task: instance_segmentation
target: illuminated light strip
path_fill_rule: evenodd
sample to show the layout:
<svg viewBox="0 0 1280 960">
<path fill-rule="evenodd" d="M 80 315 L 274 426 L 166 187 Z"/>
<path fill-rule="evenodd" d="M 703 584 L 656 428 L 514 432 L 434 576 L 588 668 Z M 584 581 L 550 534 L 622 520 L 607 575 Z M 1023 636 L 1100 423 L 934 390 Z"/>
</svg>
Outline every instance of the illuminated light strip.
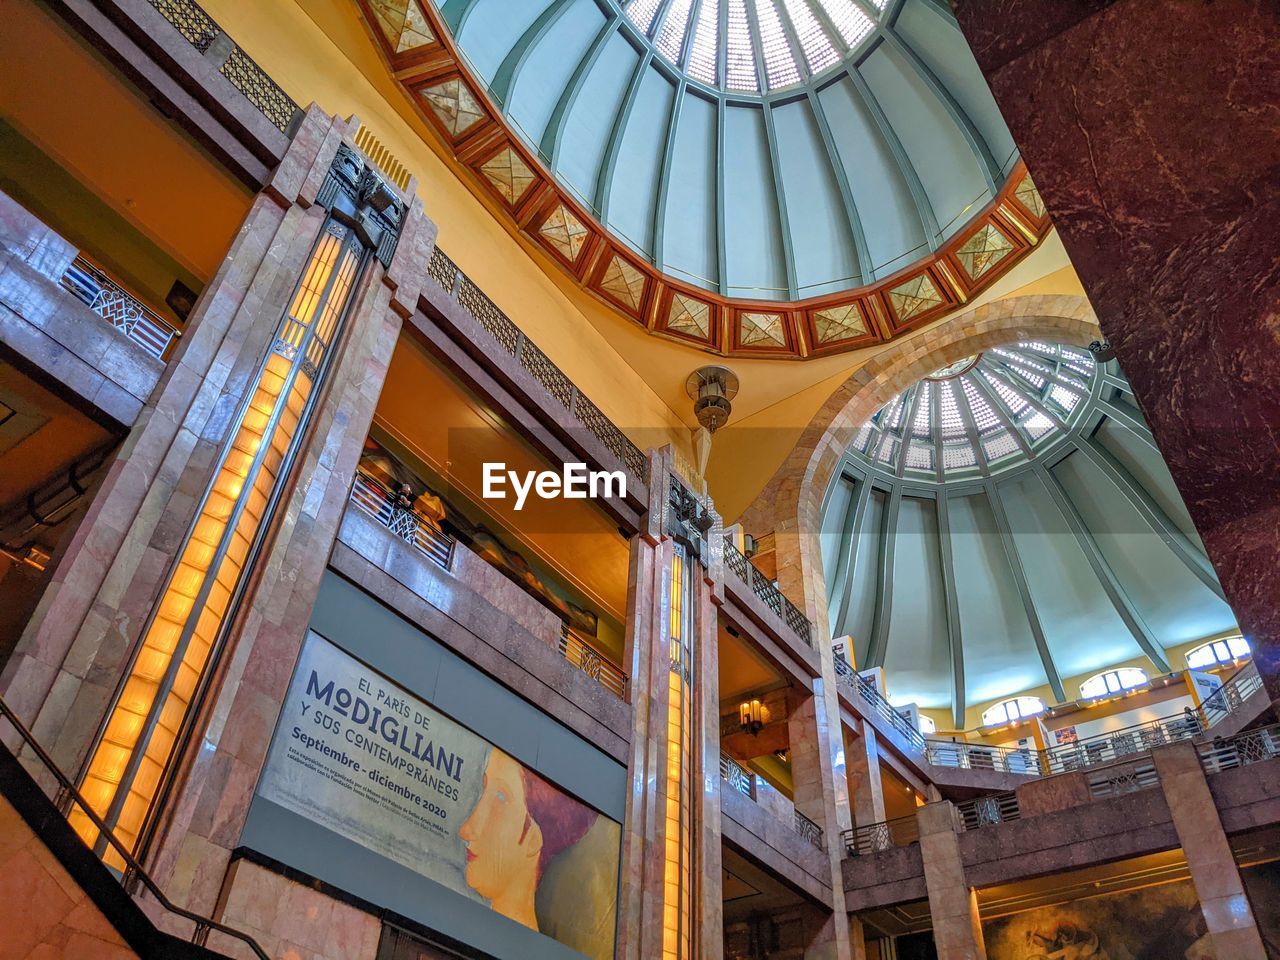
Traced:
<svg viewBox="0 0 1280 960">
<path fill-rule="evenodd" d="M 666 759 L 666 788 L 664 830 L 663 937 L 662 957 L 666 960 L 685 960 L 692 957 L 692 765 L 692 748 L 690 742 L 692 663 L 689 622 L 691 593 L 684 555 L 678 548 L 672 559 L 669 635 L 668 713 Z"/>
<path fill-rule="evenodd" d="M 228 444 L 224 448 L 215 475 L 125 681 L 89 763 L 81 790 L 87 802 L 125 844 L 135 848 L 242 578 L 247 559 L 265 527 L 279 479 L 297 445 L 315 385 L 351 293 L 364 253 L 348 228 L 330 220 L 322 234 Z M 87 845 L 104 844 L 90 818 L 77 807 L 68 818 Z M 102 850 L 107 864 L 123 870 L 124 864 L 113 848 Z"/>
</svg>

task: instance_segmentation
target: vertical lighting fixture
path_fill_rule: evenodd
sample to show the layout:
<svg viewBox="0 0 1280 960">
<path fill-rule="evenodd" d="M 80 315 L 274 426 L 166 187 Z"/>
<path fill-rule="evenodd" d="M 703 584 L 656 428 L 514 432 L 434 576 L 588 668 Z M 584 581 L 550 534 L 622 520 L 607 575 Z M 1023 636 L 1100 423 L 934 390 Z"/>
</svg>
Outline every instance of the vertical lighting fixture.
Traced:
<svg viewBox="0 0 1280 960">
<path fill-rule="evenodd" d="M 343 145 L 320 200 L 334 210 L 322 228 L 292 300 L 220 456 L 211 485 L 206 492 L 88 764 L 81 788 L 87 803 L 124 845 L 136 851 L 170 764 L 182 745 L 191 711 L 212 671 L 249 565 L 265 533 L 302 436 L 371 247 L 385 264 L 393 251 L 401 209 L 356 153 Z M 118 870 L 126 866 L 78 806 L 68 818 L 80 836 Z"/>
<path fill-rule="evenodd" d="M 754 737 L 760 732 L 767 721 L 767 712 L 762 703 L 759 699 L 754 699 L 740 703 L 739 712 L 740 728 Z"/>
<path fill-rule="evenodd" d="M 694 615 L 692 596 L 692 569 L 683 547 L 676 545 L 672 561 L 670 588 L 669 653 L 669 682 L 665 819 L 663 960 L 686 960 L 692 956 L 693 879 L 691 866 L 693 839 L 692 809 L 693 759 L 691 738 L 693 663 L 692 646 Z"/>
</svg>

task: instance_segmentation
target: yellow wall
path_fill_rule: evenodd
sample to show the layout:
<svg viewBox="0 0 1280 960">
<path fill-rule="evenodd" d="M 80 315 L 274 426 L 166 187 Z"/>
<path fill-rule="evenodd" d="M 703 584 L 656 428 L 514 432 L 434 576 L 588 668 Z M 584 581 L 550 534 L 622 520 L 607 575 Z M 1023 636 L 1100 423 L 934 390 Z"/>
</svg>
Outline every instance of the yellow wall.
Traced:
<svg viewBox="0 0 1280 960">
<path fill-rule="evenodd" d="M 460 179 L 454 162 L 445 158 L 435 136 L 391 78 L 351 0 L 274 0 L 249 4 L 239 0 L 209 0 L 201 4 L 295 100 L 304 105 L 312 101 L 331 114 L 356 116 L 419 178 L 418 192 L 440 229 L 439 245 L 520 328 L 620 427 L 643 447 L 671 441 L 689 452 L 690 436 L 678 417 L 596 331 L 587 318 Z M 329 35 L 343 38 L 340 48 Z"/>
</svg>

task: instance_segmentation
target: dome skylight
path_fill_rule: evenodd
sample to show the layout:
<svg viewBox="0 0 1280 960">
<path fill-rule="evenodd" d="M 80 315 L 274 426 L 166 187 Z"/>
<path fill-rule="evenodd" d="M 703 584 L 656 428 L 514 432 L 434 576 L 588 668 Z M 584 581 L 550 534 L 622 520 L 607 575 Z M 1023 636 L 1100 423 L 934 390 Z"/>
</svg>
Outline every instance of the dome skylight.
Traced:
<svg viewBox="0 0 1280 960">
<path fill-rule="evenodd" d="M 873 33 L 884 0 L 666 0 L 621 0 L 627 20 L 653 44 L 659 55 L 698 82 L 730 92 L 764 92 L 788 87 L 837 65 Z"/>
<path fill-rule="evenodd" d="M 850 449 L 881 471 L 937 481 L 992 472 L 1029 460 L 1067 430 L 1090 391 L 1095 364 L 1089 352 L 1060 344 L 1026 342 L 963 358 L 933 372 L 889 402 L 860 429 Z"/>
</svg>

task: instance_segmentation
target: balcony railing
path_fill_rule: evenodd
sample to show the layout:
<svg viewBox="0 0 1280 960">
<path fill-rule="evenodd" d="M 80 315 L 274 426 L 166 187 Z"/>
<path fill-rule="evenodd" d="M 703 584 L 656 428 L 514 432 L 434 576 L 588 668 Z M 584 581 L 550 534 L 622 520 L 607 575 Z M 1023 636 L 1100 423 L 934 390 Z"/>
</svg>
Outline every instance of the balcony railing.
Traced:
<svg viewBox="0 0 1280 960">
<path fill-rule="evenodd" d="M 569 663 L 578 668 L 622 699 L 626 699 L 627 677 L 620 669 L 588 641 L 566 625 L 562 625 L 562 631 L 559 643 L 559 652 Z"/>
<path fill-rule="evenodd" d="M 730 788 L 754 800 L 756 795 L 754 777 L 730 757 L 722 753 L 720 757 L 720 771 L 721 777 Z"/>
<path fill-rule="evenodd" d="M 956 807 L 962 818 L 966 831 L 976 830 L 985 827 L 1018 820 L 1021 816 L 1016 794 L 1010 792 L 980 797 L 957 803 Z"/>
<path fill-rule="evenodd" d="M 1272 759 L 1280 758 L 1280 724 L 1242 732 L 1226 739 L 1219 738 L 1197 745 L 1202 765 L 1206 773 L 1214 773 Z"/>
<path fill-rule="evenodd" d="M 440 248 L 436 246 L 428 271 L 431 278 L 486 330 L 498 348 L 518 361 L 555 401 L 568 410 L 581 425 L 618 459 L 631 475 L 642 482 L 647 482 L 648 460 L 644 453 L 592 402 L 580 392 L 575 384 L 524 334 L 522 330 L 475 285 Z"/>
<path fill-rule="evenodd" d="M 887 821 L 872 823 L 845 830 L 841 836 L 848 856 L 863 856 L 898 847 L 906 847 L 919 842 L 919 826 L 915 814 L 909 816 Z"/>
<path fill-rule="evenodd" d="M 169 899 L 133 855 L 132 850 L 116 837 L 112 829 L 89 805 L 77 788 L 6 703 L 0 698 L 0 716 L 10 724 L 31 755 L 40 763 L 58 786 L 56 795 L 51 798 L 64 818 L 76 807 L 91 820 L 103 841 L 124 866 L 120 879 L 126 891 L 132 893 L 139 884 L 153 897 L 161 909 L 192 924 L 190 941 L 204 946 L 211 932 L 217 932 L 241 942 L 261 960 L 268 960 L 268 956 L 257 942 L 247 934 L 177 905 Z"/>
<path fill-rule="evenodd" d="M 1240 710 L 1248 699 L 1262 687 L 1262 680 L 1255 664 L 1251 662 L 1240 669 L 1216 691 L 1201 703 L 1201 712 L 1207 726 L 1212 727 L 1216 725 L 1228 716 Z"/>
<path fill-rule="evenodd" d="M 1087 778 L 1090 795 L 1095 798 L 1101 798 L 1138 792 L 1158 785 L 1159 779 L 1154 763 L 1147 757 L 1107 765 L 1088 771 Z"/>
<path fill-rule="evenodd" d="M 301 111 L 297 104 L 235 42 L 228 42 L 226 55 L 218 70 L 256 109 L 288 137 Z M 148 0 L 151 4 L 201 56 L 209 55 L 219 37 L 225 35 L 220 26 L 193 0 Z"/>
<path fill-rule="evenodd" d="M 118 285 L 100 269 L 82 256 L 78 255 L 61 279 L 62 286 L 84 303 L 100 317 L 158 359 L 163 359 L 173 341 L 182 335 L 172 325 L 149 309 Z"/>
<path fill-rule="evenodd" d="M 938 766 L 1040 776 L 1047 772 L 1041 751 L 1022 748 L 1010 748 L 960 742 L 928 740 L 925 757 L 929 763 Z"/>
<path fill-rule="evenodd" d="M 441 530 L 434 522 L 410 509 L 395 504 L 393 496 L 381 483 L 364 473 L 357 473 L 350 497 L 351 501 L 389 530 L 442 568 L 450 569 L 455 543 L 453 538 Z"/>
<path fill-rule="evenodd" d="M 813 626 L 806 616 L 742 553 L 737 548 L 731 538 L 725 537 L 725 558 L 727 566 L 739 579 L 750 587 L 754 594 L 781 618 L 800 640 L 809 646 L 813 646 Z"/>
<path fill-rule="evenodd" d="M 824 831 L 819 825 L 803 814 L 798 810 L 794 810 L 795 830 L 800 837 L 808 841 L 816 847 L 822 850 L 823 844 Z"/>
<path fill-rule="evenodd" d="M 872 708 L 874 712 L 889 723 L 891 727 L 907 740 L 914 749 L 922 754 L 926 752 L 926 741 L 922 734 L 885 699 L 872 679 L 858 674 L 843 656 L 837 652 L 834 658 L 837 680 L 852 691 L 856 691 Z"/>
</svg>

